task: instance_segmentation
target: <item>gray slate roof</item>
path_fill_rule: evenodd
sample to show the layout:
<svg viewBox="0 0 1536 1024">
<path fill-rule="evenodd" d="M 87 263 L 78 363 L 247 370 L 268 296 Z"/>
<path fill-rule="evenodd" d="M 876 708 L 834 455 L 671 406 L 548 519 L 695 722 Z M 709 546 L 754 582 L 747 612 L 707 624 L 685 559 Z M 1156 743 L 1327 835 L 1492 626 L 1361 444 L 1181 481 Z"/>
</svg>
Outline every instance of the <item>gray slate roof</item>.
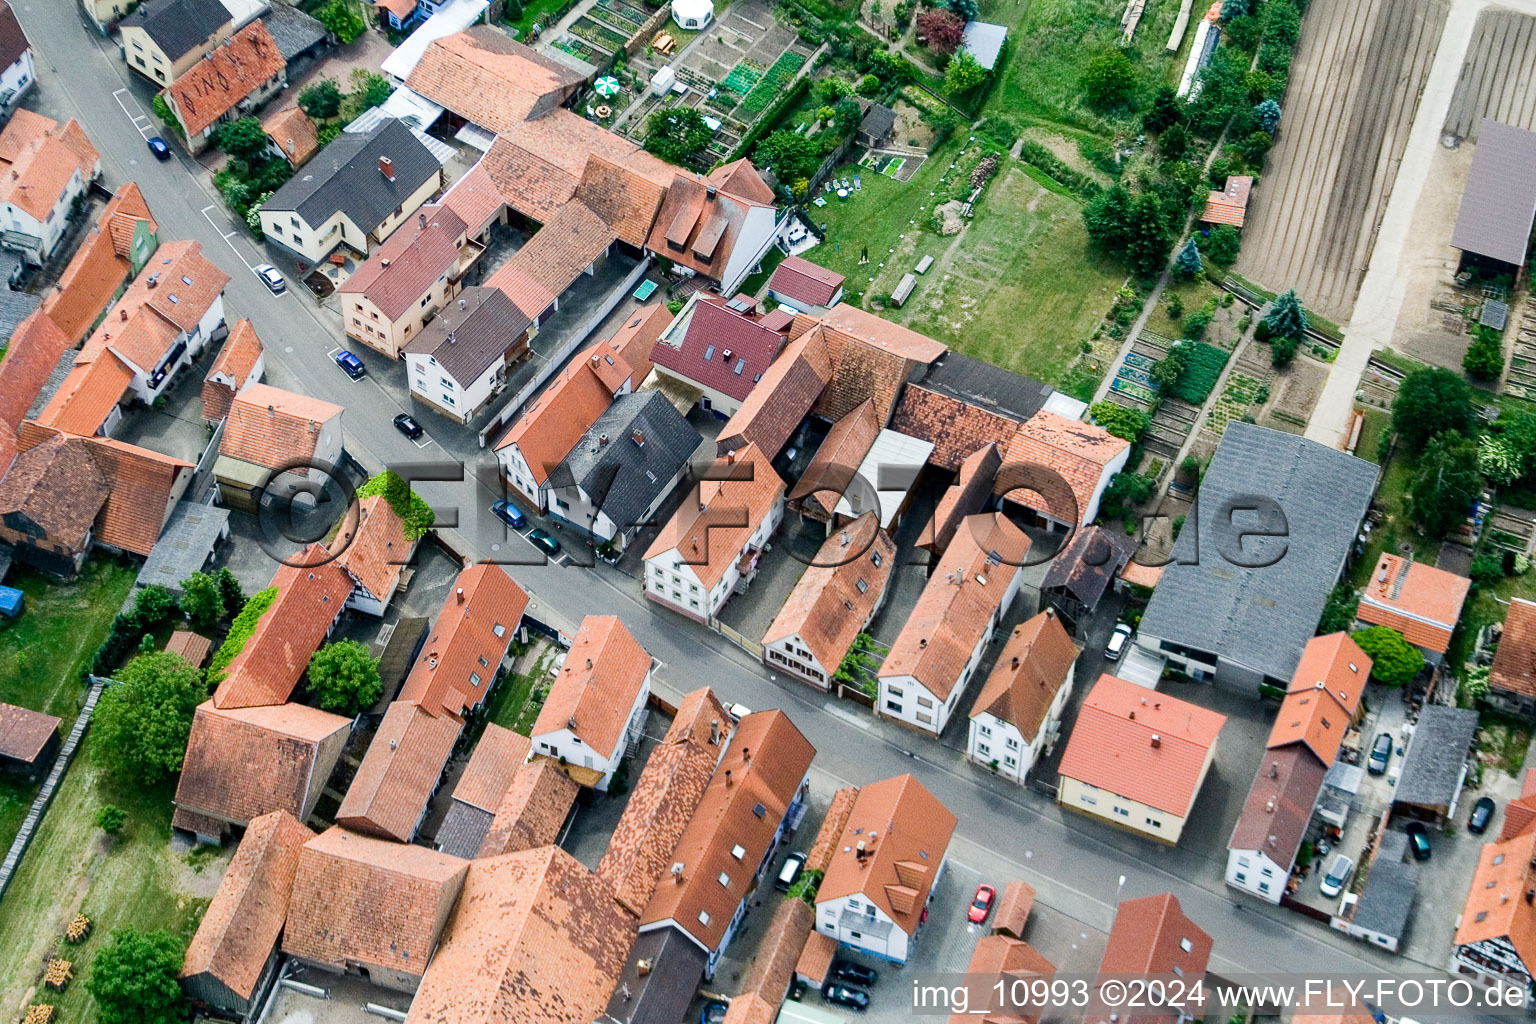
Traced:
<svg viewBox="0 0 1536 1024">
<path fill-rule="evenodd" d="M 0 68 L 7 68 L 18 60 L 30 47 L 29 41 L 9 3 L 0 0 Z"/>
<path fill-rule="evenodd" d="M 982 68 L 993 71 L 1007 37 L 1006 26 L 976 21 L 972 21 L 965 24 L 962 40 L 962 48 L 974 58 Z"/>
<path fill-rule="evenodd" d="M 453 799 L 435 838 L 438 850 L 465 859 L 473 859 L 483 843 L 494 820 L 494 814 L 466 802 Z"/>
<path fill-rule="evenodd" d="M 28 411 L 27 418 L 34 420 L 52 400 L 73 368 L 78 351 L 73 348 L 63 352 L 46 380 Z"/>
<path fill-rule="evenodd" d="M 1235 421 L 1228 426 L 1208 468 L 1197 498 L 1198 530 L 1184 529 L 1151 599 L 1140 627 L 1143 634 L 1219 655 L 1222 659 L 1283 681 L 1290 681 L 1306 641 L 1313 636 L 1329 592 L 1337 579 L 1376 485 L 1377 466 L 1293 434 Z M 1232 548 L 1239 532 L 1261 528 L 1256 514 L 1235 512 L 1256 497 L 1273 499 L 1284 514 L 1288 538 L 1251 537 L 1242 542 L 1241 560 L 1251 563 L 1273 562 L 1260 568 L 1242 568 L 1221 555 L 1222 545 Z"/>
<path fill-rule="evenodd" d="M 230 511 L 225 508 L 182 500 L 175 506 L 159 538 L 151 550 L 136 580 L 136 586 L 163 585 L 179 597 L 181 593 L 181 581 L 203 568 L 220 539 L 227 533 Z"/>
<path fill-rule="evenodd" d="M 671 1024 L 688 1019 L 688 1011 L 702 977 L 708 955 L 678 927 L 666 927 L 641 933 L 637 939 L 605 1013 L 598 1024 Z M 641 959 L 650 961 L 652 969 L 642 976 L 637 968 Z"/>
<path fill-rule="evenodd" d="M 595 422 L 557 468 L 551 482 L 555 489 L 575 484 L 621 528 L 637 523 L 698 448 L 703 439 L 658 389 L 619 396 Z M 633 434 L 637 429 L 643 433 L 644 444 L 636 443 Z"/>
<path fill-rule="evenodd" d="M 1376 857 L 1372 864 L 1353 919 L 1355 925 L 1373 932 L 1400 939 L 1404 933 L 1416 894 L 1420 864 L 1406 859 L 1407 837 L 1403 832 L 1389 831 L 1382 837 Z"/>
<path fill-rule="evenodd" d="M 457 301 L 440 310 L 435 319 L 404 348 L 407 353 L 433 356 L 439 365 L 462 386 L 467 387 L 475 382 L 493 365 L 503 360 L 506 350 L 532 323 L 531 319 L 514 305 L 507 294 L 496 288 L 473 286 L 463 290 Z"/>
<path fill-rule="evenodd" d="M 1075 533 L 1069 546 L 1054 557 L 1041 585 L 1041 590 L 1064 589 L 1089 609 L 1095 607 L 1118 573 L 1131 558 L 1137 547 L 1136 539 L 1116 529 L 1102 529 L 1096 526 L 1090 526 Z"/>
<path fill-rule="evenodd" d="M 308 225 L 319 225 L 339 210 L 366 232 L 372 231 L 407 200 L 417 189 L 440 171 L 439 162 L 402 121 L 391 119 L 372 132 L 360 134 L 343 133 L 318 153 L 262 206 L 263 211 L 296 212 Z M 392 159 L 394 180 L 385 177 L 378 166 L 380 156 Z"/>
<path fill-rule="evenodd" d="M 141 27 L 170 60 L 174 61 L 204 44 L 221 26 L 232 23 L 231 14 L 219 0 L 149 0 L 120 21 L 120 27 Z"/>
<path fill-rule="evenodd" d="M 275 0 L 261 19 L 276 43 L 285 61 L 290 62 L 325 40 L 328 34 L 323 24 L 311 16 L 281 0 Z"/>
<path fill-rule="evenodd" d="M 953 351 L 948 351 L 932 363 L 918 384 L 922 387 L 1022 422 L 1041 410 L 1055 390 L 1043 383 Z"/>
<path fill-rule="evenodd" d="M 1456 794 L 1470 746 L 1476 733 L 1479 716 L 1475 710 L 1429 705 L 1423 709 L 1406 752 L 1401 772 L 1393 794 L 1393 802 L 1433 808 L 1447 807 Z"/>
<path fill-rule="evenodd" d="M 860 127 L 862 131 L 877 139 L 882 138 L 892 131 L 895 125 L 896 117 L 894 110 L 886 105 L 878 103 L 871 103 L 862 119 Z"/>
<path fill-rule="evenodd" d="M 1456 248 L 1516 265 L 1523 265 L 1533 221 L 1536 217 L 1536 174 L 1531 170 L 1536 163 L 1536 133 L 1485 118 L 1481 124 L 1451 243 Z"/>
<path fill-rule="evenodd" d="M 0 288 L 0 339 L 8 339 L 13 336 L 22 321 L 39 307 L 41 301 L 36 295 Z"/>
</svg>

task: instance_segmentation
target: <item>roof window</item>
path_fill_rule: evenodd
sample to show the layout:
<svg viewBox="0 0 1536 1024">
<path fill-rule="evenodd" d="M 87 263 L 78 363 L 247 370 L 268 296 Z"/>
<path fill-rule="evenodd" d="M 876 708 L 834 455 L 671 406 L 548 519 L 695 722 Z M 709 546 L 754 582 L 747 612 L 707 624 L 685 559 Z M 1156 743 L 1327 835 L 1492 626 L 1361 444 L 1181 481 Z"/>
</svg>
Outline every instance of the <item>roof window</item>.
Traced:
<svg viewBox="0 0 1536 1024">
<path fill-rule="evenodd" d="M 706 362 L 712 361 L 715 350 L 715 346 L 711 344 L 706 347 L 704 358 Z"/>
<path fill-rule="evenodd" d="M 745 367 L 745 358 L 739 358 L 734 369 L 734 374 L 739 375 L 742 373 Z"/>
<path fill-rule="evenodd" d="M 732 846 L 731 855 L 738 860 L 744 860 L 745 851 L 744 847 L 739 844 Z"/>
<path fill-rule="evenodd" d="M 753 811 L 755 816 L 761 819 L 765 817 L 766 809 L 764 805 L 760 802 L 754 804 Z"/>
</svg>

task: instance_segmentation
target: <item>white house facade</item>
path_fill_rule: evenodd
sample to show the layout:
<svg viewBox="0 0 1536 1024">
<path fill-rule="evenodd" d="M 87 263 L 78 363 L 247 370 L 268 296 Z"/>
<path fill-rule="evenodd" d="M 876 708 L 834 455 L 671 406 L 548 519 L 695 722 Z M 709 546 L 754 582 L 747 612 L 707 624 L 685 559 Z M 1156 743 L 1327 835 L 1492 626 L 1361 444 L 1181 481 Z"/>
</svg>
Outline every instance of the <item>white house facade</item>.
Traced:
<svg viewBox="0 0 1536 1024">
<path fill-rule="evenodd" d="M 1067 682 L 1059 688 L 1036 734 L 1025 738 L 1015 724 L 984 711 L 970 719 L 967 750 L 971 760 L 984 766 L 991 766 L 995 761 L 997 775 L 1022 785 L 1037 761 L 1059 732 L 1061 714 L 1072 690 L 1072 677 L 1069 671 Z"/>
<path fill-rule="evenodd" d="M 644 685 L 639 689 L 627 715 L 625 727 L 611 750 L 598 750 L 583 741 L 578 734 L 578 730 L 567 727 L 552 731 L 534 734 L 531 738 L 533 753 L 572 765 L 589 769 L 601 776 L 593 785 L 596 790 L 607 791 L 614 772 L 622 760 L 630 743 L 638 741 L 644 718 L 643 714 L 650 691 L 651 673 L 647 671 Z"/>
<path fill-rule="evenodd" d="M 1226 884 L 1277 905 L 1285 891 L 1285 886 L 1290 874 L 1290 865 L 1281 865 L 1271 858 L 1262 850 L 1230 849 L 1228 857 L 1226 872 Z"/>
<path fill-rule="evenodd" d="M 719 580 L 711 586 L 703 586 L 696 571 L 698 566 L 689 564 L 683 552 L 674 547 L 657 556 L 646 558 L 646 585 L 648 597 L 696 620 L 705 621 L 716 616 L 733 592 L 742 577 L 741 564 L 761 550 L 782 523 L 785 503 L 781 493 L 753 531 L 739 547 Z M 711 530 L 711 540 L 718 541 L 723 531 Z"/>
</svg>

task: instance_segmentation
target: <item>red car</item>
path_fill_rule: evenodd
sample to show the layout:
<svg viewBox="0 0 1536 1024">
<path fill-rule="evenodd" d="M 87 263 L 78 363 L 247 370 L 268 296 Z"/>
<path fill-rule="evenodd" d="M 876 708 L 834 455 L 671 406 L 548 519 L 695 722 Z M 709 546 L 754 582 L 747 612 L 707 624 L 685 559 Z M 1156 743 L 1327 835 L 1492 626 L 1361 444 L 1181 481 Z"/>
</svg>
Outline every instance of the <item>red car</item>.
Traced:
<svg viewBox="0 0 1536 1024">
<path fill-rule="evenodd" d="M 991 907 L 996 895 L 995 887 L 982 883 L 977 889 L 973 900 L 968 909 L 967 915 L 968 921 L 974 924 L 980 924 L 984 922 L 990 913 Z"/>
</svg>

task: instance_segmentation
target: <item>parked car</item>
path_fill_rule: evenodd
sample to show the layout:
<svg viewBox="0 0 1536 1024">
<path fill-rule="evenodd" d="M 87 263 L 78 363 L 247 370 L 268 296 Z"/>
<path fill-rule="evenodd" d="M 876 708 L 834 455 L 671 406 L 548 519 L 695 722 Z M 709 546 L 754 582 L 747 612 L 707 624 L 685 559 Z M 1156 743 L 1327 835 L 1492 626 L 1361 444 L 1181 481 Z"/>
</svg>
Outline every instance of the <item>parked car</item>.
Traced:
<svg viewBox="0 0 1536 1024">
<path fill-rule="evenodd" d="M 775 881 L 775 888 L 783 892 L 788 892 L 801 875 L 807 858 L 805 853 L 797 851 L 789 854 Z"/>
<path fill-rule="evenodd" d="M 334 360 L 338 366 L 354 380 L 361 379 L 366 376 L 366 367 L 356 355 L 348 350 L 343 349 L 336 353 Z"/>
<path fill-rule="evenodd" d="M 1468 830 L 1475 834 L 1483 834 L 1491 822 L 1495 809 L 1495 803 L 1491 797 L 1483 796 L 1475 804 L 1468 821 Z"/>
<path fill-rule="evenodd" d="M 164 161 L 169 160 L 171 156 L 170 150 L 163 138 L 156 136 L 148 138 L 147 143 L 148 147 L 157 160 Z"/>
<path fill-rule="evenodd" d="M 1415 859 L 1421 861 L 1430 859 L 1432 852 L 1426 829 L 1423 823 L 1415 821 L 1408 823 L 1405 827 L 1410 849 Z"/>
<path fill-rule="evenodd" d="M 262 264 L 253 269 L 258 276 L 273 294 L 283 294 L 286 290 L 286 282 L 284 277 L 272 264 Z"/>
<path fill-rule="evenodd" d="M 1134 630 L 1127 624 L 1121 623 L 1116 625 L 1104 651 L 1104 658 L 1108 661 L 1118 661 L 1121 657 L 1130 641 Z"/>
<path fill-rule="evenodd" d="M 509 526 L 515 529 L 521 529 L 526 523 L 526 517 L 520 509 L 507 500 L 499 500 L 491 505 L 490 510 Z"/>
<path fill-rule="evenodd" d="M 874 969 L 845 960 L 835 960 L 830 969 L 830 975 L 835 980 L 863 986 L 867 988 L 875 985 L 878 979 L 878 974 Z"/>
<path fill-rule="evenodd" d="M 728 715 L 734 722 L 738 722 L 743 718 L 752 713 L 751 709 L 744 705 L 738 702 L 730 705 L 726 708 Z"/>
<path fill-rule="evenodd" d="M 533 528 L 527 535 L 527 539 L 546 554 L 552 557 L 559 554 L 561 550 L 561 546 L 558 540 L 542 528 Z"/>
<path fill-rule="evenodd" d="M 393 419 L 394 426 L 409 439 L 415 440 L 423 436 L 425 430 L 408 414 L 402 413 L 396 415 Z"/>
<path fill-rule="evenodd" d="M 722 1002 L 714 1001 L 706 1004 L 700 1011 L 700 1024 L 721 1024 L 726 1016 L 728 1005 Z"/>
<path fill-rule="evenodd" d="M 1354 871 L 1354 861 L 1343 853 L 1336 855 L 1330 867 L 1321 879 L 1319 884 L 1320 892 L 1326 897 L 1332 898 L 1338 896 L 1349 881 Z"/>
<path fill-rule="evenodd" d="M 823 998 L 828 1002 L 853 1009 L 866 1010 L 869 1004 L 869 997 L 867 993 L 840 983 L 828 982 L 822 989 Z"/>
<path fill-rule="evenodd" d="M 996 893 L 995 887 L 985 884 L 980 884 L 967 911 L 968 921 L 975 924 L 982 924 L 989 915 Z"/>
<path fill-rule="evenodd" d="M 1381 775 L 1386 773 L 1393 747 L 1393 740 L 1391 734 L 1387 732 L 1382 732 L 1377 736 L 1370 752 L 1367 764 L 1368 772 L 1373 775 Z"/>
</svg>

